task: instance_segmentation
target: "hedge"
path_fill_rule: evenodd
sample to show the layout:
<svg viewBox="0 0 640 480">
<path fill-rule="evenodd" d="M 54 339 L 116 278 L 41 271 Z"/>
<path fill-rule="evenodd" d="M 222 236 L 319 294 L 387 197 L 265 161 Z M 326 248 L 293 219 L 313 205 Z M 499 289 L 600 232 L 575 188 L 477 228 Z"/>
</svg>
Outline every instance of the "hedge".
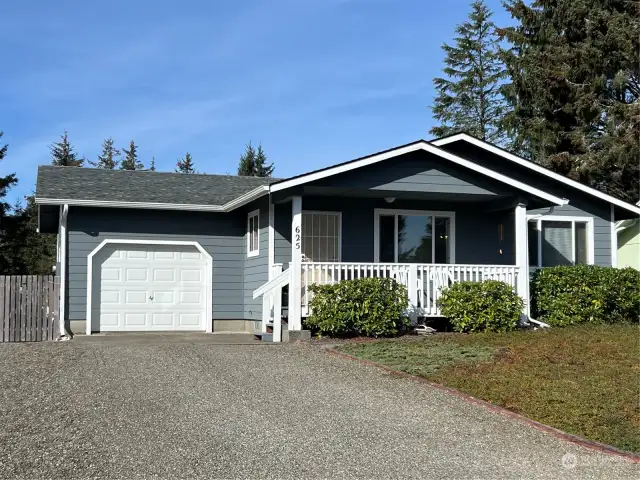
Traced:
<svg viewBox="0 0 640 480">
<path fill-rule="evenodd" d="M 621 269 L 588 265 L 543 267 L 535 272 L 531 283 L 532 317 L 554 326 L 562 326 L 585 323 L 605 324 L 609 323 L 638 322 L 640 311 L 640 272 L 630 268 Z"/>
<path fill-rule="evenodd" d="M 309 288 L 313 295 L 310 304 L 311 314 L 306 321 L 306 327 L 321 334 L 331 336 L 356 336 L 360 335 L 373 337 L 392 336 L 401 333 L 408 327 L 409 323 L 405 313 L 408 306 L 407 290 L 405 286 L 387 278 L 364 278 L 344 281 L 332 285 L 313 284 Z"/>
<path fill-rule="evenodd" d="M 442 291 L 437 303 L 442 313 L 451 323 L 456 332 L 482 332 L 486 331 L 499 332 L 504 332 L 516 329 L 523 309 L 524 302 L 507 283 L 494 280 L 489 280 L 481 282 L 457 282 Z"/>
</svg>

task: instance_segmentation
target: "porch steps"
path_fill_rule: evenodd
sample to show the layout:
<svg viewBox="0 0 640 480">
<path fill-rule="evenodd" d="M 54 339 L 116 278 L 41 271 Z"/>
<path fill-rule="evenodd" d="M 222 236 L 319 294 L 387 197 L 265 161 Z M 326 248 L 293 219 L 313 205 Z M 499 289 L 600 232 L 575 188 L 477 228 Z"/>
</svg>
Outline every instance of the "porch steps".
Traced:
<svg viewBox="0 0 640 480">
<path fill-rule="evenodd" d="M 267 324 L 267 333 L 257 333 L 254 335 L 263 342 L 273 342 L 273 322 Z M 286 317 L 283 317 L 281 321 L 281 342 L 289 342 L 288 322 Z"/>
</svg>

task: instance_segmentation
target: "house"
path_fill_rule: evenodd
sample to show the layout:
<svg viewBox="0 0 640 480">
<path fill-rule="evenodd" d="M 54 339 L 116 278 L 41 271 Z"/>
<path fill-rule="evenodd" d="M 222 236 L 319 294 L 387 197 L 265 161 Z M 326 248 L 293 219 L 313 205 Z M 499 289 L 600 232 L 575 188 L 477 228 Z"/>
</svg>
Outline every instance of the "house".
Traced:
<svg viewBox="0 0 640 480">
<path fill-rule="evenodd" d="M 617 243 L 618 247 L 617 258 L 617 266 L 620 268 L 630 267 L 640 271 L 640 222 L 638 218 L 616 221 Z M 640 205 L 640 201 L 636 205 Z"/>
<path fill-rule="evenodd" d="M 44 166 L 39 167 L 36 194 L 41 232 L 58 232 L 58 273 L 61 283 L 61 314 L 72 332 L 197 330 L 207 332 L 255 332 L 278 342 L 283 336 L 282 313 L 286 311 L 285 333 L 301 331 L 301 319 L 309 313 L 308 284 L 369 276 L 393 277 L 407 286 L 413 316 L 438 316 L 436 301 L 442 287 L 459 280 L 499 279 L 510 284 L 527 301 L 529 270 L 543 266 L 580 263 L 617 266 L 616 221 L 639 218 L 640 208 L 566 178 L 529 161 L 465 134 L 459 134 L 429 142 L 422 140 L 286 179 L 275 179 Z"/>
</svg>

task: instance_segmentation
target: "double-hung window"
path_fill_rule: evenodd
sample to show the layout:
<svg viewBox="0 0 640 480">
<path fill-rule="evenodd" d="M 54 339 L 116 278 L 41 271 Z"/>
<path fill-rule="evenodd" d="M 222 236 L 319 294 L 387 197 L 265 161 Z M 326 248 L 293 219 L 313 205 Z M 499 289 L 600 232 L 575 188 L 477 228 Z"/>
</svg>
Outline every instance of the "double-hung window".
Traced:
<svg viewBox="0 0 640 480">
<path fill-rule="evenodd" d="M 528 223 L 528 237 L 529 263 L 530 267 L 545 267 L 561 265 L 593 264 L 593 219 L 589 217 L 550 217 L 531 218 Z"/>
<path fill-rule="evenodd" d="M 247 256 L 251 257 L 259 255 L 259 210 L 255 210 L 248 213 L 247 228 Z"/>
<path fill-rule="evenodd" d="M 322 212 L 302 211 L 302 253 L 305 260 L 316 262 L 337 262 L 341 261 L 341 212 Z"/>
</svg>

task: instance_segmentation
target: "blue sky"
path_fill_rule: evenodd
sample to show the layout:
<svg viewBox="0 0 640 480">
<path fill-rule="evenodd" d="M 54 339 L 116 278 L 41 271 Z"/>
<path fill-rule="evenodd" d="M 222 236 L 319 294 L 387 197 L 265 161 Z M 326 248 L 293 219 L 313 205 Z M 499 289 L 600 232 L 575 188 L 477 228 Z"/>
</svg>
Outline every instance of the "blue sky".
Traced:
<svg viewBox="0 0 640 480">
<path fill-rule="evenodd" d="M 248 141 L 261 142 L 279 177 L 290 176 L 429 136 L 432 121 L 429 107 L 433 97 L 432 78 L 440 74 L 443 56 L 440 45 L 451 40 L 455 26 L 467 17 L 469 0 L 426 1 L 422 0 L 246 0 L 224 1 L 113 0 L 99 3 L 75 0 L 27 0 L 0 4 L 2 67 L 0 78 L 0 127 L 9 146 L 8 156 L 0 164 L 0 173 L 17 172 L 21 184 L 10 193 L 10 202 L 33 191 L 37 165 L 50 163 L 48 146 L 66 129 L 79 154 L 94 160 L 105 137 L 112 136 L 120 147 L 134 139 L 140 148 L 140 158 L 147 164 L 153 155 L 159 170 L 174 170 L 176 159 L 189 150 L 199 171 L 210 173 L 235 173 L 239 157 Z M 487 2 L 494 11 L 494 22 L 503 25 L 511 21 L 497 0 Z"/>
</svg>

